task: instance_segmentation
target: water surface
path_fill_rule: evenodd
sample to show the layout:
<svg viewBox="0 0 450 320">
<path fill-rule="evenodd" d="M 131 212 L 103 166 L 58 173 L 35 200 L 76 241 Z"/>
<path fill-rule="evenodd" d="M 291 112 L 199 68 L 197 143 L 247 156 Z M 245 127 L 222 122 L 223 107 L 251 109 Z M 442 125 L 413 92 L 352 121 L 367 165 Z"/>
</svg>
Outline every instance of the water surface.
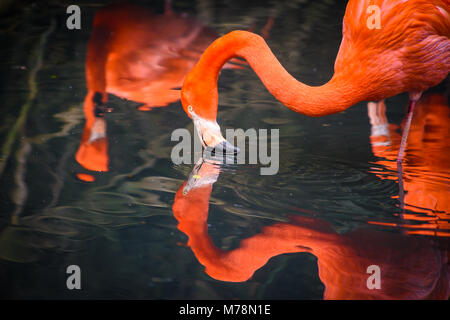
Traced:
<svg viewBox="0 0 450 320">
<path fill-rule="evenodd" d="M 366 101 L 336 115 L 312 119 L 284 108 L 267 91 L 252 70 L 229 66 L 219 76 L 219 122 L 222 128 L 280 129 L 280 161 L 278 175 L 260 176 L 261 165 L 237 165 L 218 168 L 208 163 L 203 165 L 201 177 L 211 177 L 212 181 L 183 194 L 184 184 L 198 167 L 172 164 L 170 156 L 175 143 L 170 138 L 174 128 L 187 128 L 193 133 L 193 125 L 180 106 L 178 89 L 184 76 L 210 41 L 234 29 L 262 31 L 277 58 L 297 79 L 316 86 L 330 80 L 341 37 L 341 21 L 346 5 L 340 1 L 320 0 L 283 3 L 227 1 L 172 2 L 174 18 L 168 18 L 162 2 L 140 3 L 155 14 L 132 27 L 136 30 L 120 47 L 133 63 L 120 65 L 106 76 L 112 84 L 104 117 L 105 135 L 90 141 L 94 122 L 82 111 L 90 84 L 85 81 L 88 40 L 94 31 L 92 23 L 95 14 L 108 3 L 79 2 L 82 12 L 82 30 L 66 29 L 66 4 L 54 1 L 47 5 L 34 4 L 4 8 L 1 26 L 2 116 L 0 126 L 1 159 L 0 244 L 0 296 L 4 298 L 124 299 L 218 299 L 449 298 L 448 260 L 450 169 L 447 159 L 450 152 L 448 124 L 450 111 L 443 89 L 433 89 L 422 98 L 414 118 L 401 176 L 395 162 L 408 95 L 387 98 L 386 105 L 372 105 L 369 113 Z M 82 269 L 82 291 L 66 289 L 66 268 L 74 263 Z M 379 265 L 383 274 L 381 291 L 366 288 L 367 266 Z M 384 126 L 383 134 L 370 134 L 375 125 Z M 139 31 L 147 38 L 137 45 Z M 139 60 L 147 67 L 136 67 Z"/>
</svg>

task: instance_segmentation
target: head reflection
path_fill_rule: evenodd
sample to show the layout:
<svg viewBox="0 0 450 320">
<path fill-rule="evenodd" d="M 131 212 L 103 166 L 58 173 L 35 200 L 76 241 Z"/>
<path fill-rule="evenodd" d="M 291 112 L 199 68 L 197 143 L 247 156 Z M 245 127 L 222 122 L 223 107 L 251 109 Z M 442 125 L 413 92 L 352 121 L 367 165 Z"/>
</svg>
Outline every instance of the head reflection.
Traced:
<svg viewBox="0 0 450 320">
<path fill-rule="evenodd" d="M 450 109 L 447 104 L 447 97 L 435 93 L 423 96 L 418 102 L 412 121 L 405 156 L 405 160 L 398 176 L 392 173 L 397 171 L 396 159 L 401 137 L 398 131 L 398 126 L 389 123 L 386 116 L 386 107 L 384 102 L 368 104 L 368 112 L 372 128 L 371 143 L 373 154 L 381 159 L 375 163 L 385 169 L 373 168 L 373 172 L 380 178 L 398 181 L 400 189 L 399 196 L 400 205 L 403 212 L 401 216 L 402 221 L 399 225 L 405 229 L 405 233 L 412 234 L 418 234 L 450 237 L 450 190 L 449 186 L 450 176 L 450 167 L 448 159 L 450 154 Z"/>
<path fill-rule="evenodd" d="M 113 94 L 119 97 L 134 101 L 140 104 L 139 109 L 146 112 L 153 108 L 166 106 L 180 99 L 180 89 L 185 76 L 194 65 L 208 45 L 218 37 L 214 31 L 195 19 L 183 14 L 175 13 L 170 6 L 170 1 L 166 1 L 165 13 L 157 15 L 147 8 L 129 4 L 112 5 L 99 10 L 95 15 L 93 29 L 88 43 L 85 67 L 88 92 L 84 101 L 84 112 L 86 121 L 80 145 L 75 158 L 84 168 L 94 171 L 108 171 L 109 162 L 105 115 L 111 109 L 107 107 L 108 94 Z M 226 68 L 241 68 L 236 64 L 227 64 Z"/>
<path fill-rule="evenodd" d="M 291 216 L 289 222 L 275 224 L 263 228 L 259 234 L 244 239 L 236 249 L 227 251 L 217 248 L 209 235 L 207 222 L 210 198 L 213 184 L 217 180 L 220 170 L 219 164 L 201 159 L 192 172 L 187 181 L 182 184 L 176 194 L 173 209 L 174 215 L 179 223 L 177 228 L 188 236 L 188 245 L 209 276 L 220 281 L 239 282 L 246 281 L 271 258 L 286 253 L 309 252 L 318 258 L 319 277 L 325 286 L 324 299 L 447 299 L 449 295 L 449 278 L 448 254 L 446 250 L 436 247 L 427 239 L 406 236 L 396 233 L 381 232 L 371 228 L 354 230 L 344 234 L 337 233 L 326 221 L 313 217 Z M 368 268 L 373 265 L 380 266 L 381 289 L 369 289 L 367 282 L 370 275 Z"/>
</svg>

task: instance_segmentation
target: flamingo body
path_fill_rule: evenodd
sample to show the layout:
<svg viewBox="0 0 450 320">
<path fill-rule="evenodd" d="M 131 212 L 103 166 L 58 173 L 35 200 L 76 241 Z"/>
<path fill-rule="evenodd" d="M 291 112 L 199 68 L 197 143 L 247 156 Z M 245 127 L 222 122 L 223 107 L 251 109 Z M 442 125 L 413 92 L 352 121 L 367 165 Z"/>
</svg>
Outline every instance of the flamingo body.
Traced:
<svg viewBox="0 0 450 320">
<path fill-rule="evenodd" d="M 450 2 L 446 0 L 421 0 L 405 1 L 393 0 L 361 1 L 349 1 L 343 21 L 343 37 L 335 65 L 335 74 L 338 78 L 358 80 L 370 89 L 365 94 L 365 100 L 379 100 L 405 92 L 422 92 L 444 80 L 450 69 Z M 367 25 L 368 14 L 367 9 L 370 5 L 377 5 L 380 9 L 381 29 L 370 29 Z"/>
</svg>

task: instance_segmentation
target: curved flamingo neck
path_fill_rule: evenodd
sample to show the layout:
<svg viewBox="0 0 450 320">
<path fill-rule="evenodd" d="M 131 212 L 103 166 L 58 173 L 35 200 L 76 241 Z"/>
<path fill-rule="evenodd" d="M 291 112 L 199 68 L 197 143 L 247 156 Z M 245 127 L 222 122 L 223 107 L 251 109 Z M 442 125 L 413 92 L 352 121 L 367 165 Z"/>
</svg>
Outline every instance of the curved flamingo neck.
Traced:
<svg viewBox="0 0 450 320">
<path fill-rule="evenodd" d="M 286 71 L 274 55 L 262 37 L 246 31 L 234 31 L 214 41 L 204 53 L 196 66 L 187 76 L 183 86 L 182 95 L 183 107 L 191 105 L 197 115 L 210 120 L 215 120 L 217 113 L 217 82 L 219 73 L 224 64 L 233 57 L 240 57 L 246 60 L 273 96 L 286 106 L 296 112 L 311 116 L 322 116 L 339 112 L 364 99 L 365 95 L 364 89 L 355 86 L 355 81 L 349 82 L 347 77 L 335 74 L 329 82 L 321 86 L 308 86 L 298 81 Z"/>
</svg>

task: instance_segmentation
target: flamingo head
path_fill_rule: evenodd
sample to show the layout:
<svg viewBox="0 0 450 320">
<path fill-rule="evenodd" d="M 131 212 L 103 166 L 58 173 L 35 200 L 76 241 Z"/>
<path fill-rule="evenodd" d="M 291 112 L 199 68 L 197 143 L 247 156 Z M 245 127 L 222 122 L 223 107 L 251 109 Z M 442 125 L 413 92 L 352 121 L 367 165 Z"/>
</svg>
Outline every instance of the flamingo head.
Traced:
<svg viewBox="0 0 450 320">
<path fill-rule="evenodd" d="M 230 153 L 237 153 L 238 149 L 228 142 L 222 135 L 220 127 L 216 121 L 217 111 L 217 104 L 218 100 L 217 89 L 211 90 L 202 87 L 201 82 L 193 82 L 191 74 L 186 77 L 181 92 L 181 101 L 184 110 L 193 121 L 196 130 L 200 140 L 204 148 L 211 148 L 219 152 Z"/>
</svg>

